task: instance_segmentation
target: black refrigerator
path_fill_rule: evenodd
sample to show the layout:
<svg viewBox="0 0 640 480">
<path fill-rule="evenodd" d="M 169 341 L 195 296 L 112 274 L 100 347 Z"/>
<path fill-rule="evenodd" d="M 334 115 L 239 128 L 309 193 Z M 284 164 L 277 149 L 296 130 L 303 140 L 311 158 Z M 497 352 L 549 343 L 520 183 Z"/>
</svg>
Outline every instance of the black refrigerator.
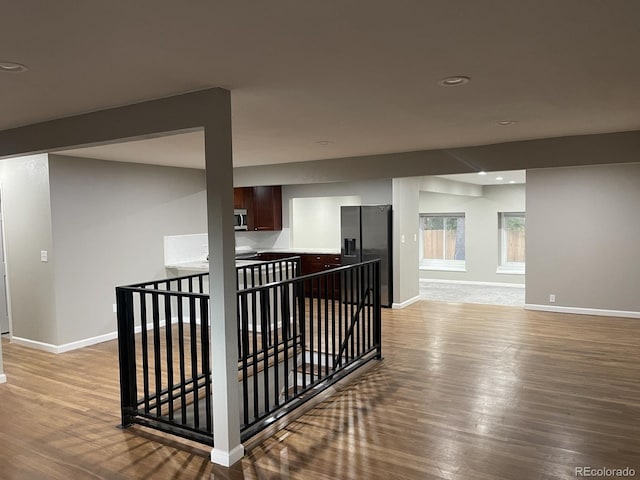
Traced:
<svg viewBox="0 0 640 480">
<path fill-rule="evenodd" d="M 381 305 L 390 308 L 393 300 L 392 281 L 393 277 L 392 264 L 392 205 L 367 205 L 365 206 L 341 206 L 341 258 L 343 266 L 376 259 L 380 259 L 381 295 Z"/>
</svg>

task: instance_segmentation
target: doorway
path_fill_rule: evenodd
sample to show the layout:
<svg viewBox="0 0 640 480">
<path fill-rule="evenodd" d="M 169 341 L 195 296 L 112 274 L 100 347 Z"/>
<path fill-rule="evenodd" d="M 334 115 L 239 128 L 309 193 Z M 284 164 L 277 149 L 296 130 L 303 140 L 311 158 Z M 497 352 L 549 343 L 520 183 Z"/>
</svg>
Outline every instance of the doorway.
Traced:
<svg viewBox="0 0 640 480">
<path fill-rule="evenodd" d="M 525 300 L 525 265 L 526 171 L 482 172 L 424 177 L 419 194 L 419 208 L 420 294 L 422 299 L 455 303 L 481 303 L 485 304 L 523 307 Z"/>
</svg>

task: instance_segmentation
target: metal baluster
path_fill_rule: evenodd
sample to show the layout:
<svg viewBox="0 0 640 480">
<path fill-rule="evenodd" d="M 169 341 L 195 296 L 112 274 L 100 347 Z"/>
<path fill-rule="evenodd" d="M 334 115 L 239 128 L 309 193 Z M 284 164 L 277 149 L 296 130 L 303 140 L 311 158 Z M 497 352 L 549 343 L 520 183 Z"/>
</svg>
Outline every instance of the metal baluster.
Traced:
<svg viewBox="0 0 640 480">
<path fill-rule="evenodd" d="M 356 286 L 357 298 L 356 311 L 355 326 L 354 331 L 352 334 L 354 338 L 356 346 L 356 357 L 359 357 L 361 353 L 360 343 L 361 321 L 361 311 L 360 306 L 363 302 L 362 289 L 361 272 L 362 274 L 362 266 L 358 265 L 355 270 L 356 274 Z"/>
<path fill-rule="evenodd" d="M 377 347 L 377 352 L 376 359 L 382 359 L 381 338 L 381 308 L 380 301 L 381 303 L 380 268 L 380 262 L 376 261 L 374 268 L 374 284 L 375 288 L 374 293 L 374 326 L 375 328 L 374 333 L 375 343 Z"/>
<path fill-rule="evenodd" d="M 212 409 L 211 378 L 211 370 L 209 338 L 210 332 L 208 318 L 208 297 L 200 297 L 200 313 L 201 323 L 200 327 L 201 337 L 202 365 L 202 369 L 204 374 L 205 386 L 205 390 L 206 426 L 207 432 L 213 432 L 212 417 Z"/>
<path fill-rule="evenodd" d="M 268 385 L 269 381 L 269 357 L 268 353 L 269 343 L 269 335 L 264 335 L 265 330 L 268 332 L 270 320 L 269 316 L 270 312 L 269 302 L 270 288 L 260 291 L 261 323 L 261 329 L 263 333 L 261 336 L 262 349 L 263 355 L 263 386 L 262 384 L 265 411 L 269 411 L 269 389 Z"/>
<path fill-rule="evenodd" d="M 243 349 L 242 347 L 243 354 L 241 358 L 242 367 L 243 405 L 243 419 L 244 425 L 249 425 L 248 414 L 249 414 L 248 401 L 248 363 L 249 341 L 249 332 L 247 296 L 246 294 L 241 294 L 241 318 L 242 328 L 241 332 Z"/>
<path fill-rule="evenodd" d="M 279 298 L 281 301 L 282 293 L 282 285 L 274 287 L 273 315 L 272 317 L 274 322 L 273 331 L 273 339 L 272 343 L 273 347 L 274 369 L 274 387 L 273 392 L 274 404 L 277 408 L 279 404 L 279 385 L 280 381 L 279 376 L 279 367 L 280 363 L 279 356 L 278 331 L 278 322 L 282 327 L 283 320 L 278 321 L 279 318 L 278 313 Z"/>
<path fill-rule="evenodd" d="M 187 416 L 186 385 L 184 339 L 183 305 L 184 297 L 178 294 L 177 299 L 178 331 L 179 353 L 179 365 L 180 387 L 181 423 L 184 425 L 187 421 Z M 178 292 L 182 292 L 182 282 L 180 281 L 177 285 Z"/>
<path fill-rule="evenodd" d="M 143 364 L 143 387 L 145 407 L 145 413 L 150 413 L 149 382 L 148 340 L 147 333 L 146 293 L 142 292 L 139 297 L 140 299 L 141 325 L 142 362 Z"/>
<path fill-rule="evenodd" d="M 156 414 L 159 418 L 161 415 L 161 394 L 162 386 L 161 375 L 162 371 L 161 362 L 160 327 L 159 320 L 158 287 L 158 283 L 153 283 L 154 290 L 152 293 L 152 315 L 153 329 L 154 351 L 154 360 L 155 388 Z"/>
<path fill-rule="evenodd" d="M 132 424 L 137 408 L 137 389 L 136 366 L 135 345 L 133 299 L 133 293 L 122 288 L 116 288 L 117 307 L 119 359 L 120 373 L 121 399 L 121 417 L 122 427 L 124 428 Z"/>
<path fill-rule="evenodd" d="M 351 354 L 349 358 L 352 361 L 355 357 L 355 344 L 353 332 L 353 327 L 355 319 L 355 315 L 357 311 L 357 297 L 355 287 L 354 285 L 355 281 L 355 275 L 356 271 L 354 267 L 350 269 L 350 289 L 351 293 L 350 312 L 350 326 L 349 341 L 351 349 Z"/>
<path fill-rule="evenodd" d="M 339 275 L 340 285 L 340 303 L 338 306 L 338 355 L 336 355 L 334 350 L 334 369 L 338 365 L 342 365 L 342 361 L 341 359 L 342 355 L 343 333 L 343 308 L 346 308 L 346 271 L 342 270 Z"/>
<path fill-rule="evenodd" d="M 329 289 L 328 274 L 324 274 L 324 317 L 325 321 L 324 324 L 325 340 L 324 344 L 325 362 L 325 376 L 329 375 L 329 334 L 328 323 L 329 307 L 328 309 Z"/>
<path fill-rule="evenodd" d="M 196 319 L 196 304 L 195 297 L 191 296 L 189 300 L 190 338 L 191 364 L 192 385 L 193 385 L 192 393 L 193 397 L 193 404 L 192 402 L 193 414 L 194 428 L 198 429 L 200 424 L 199 413 L 199 396 L 198 379 L 199 375 L 198 370 L 197 330 Z M 191 281 L 190 282 L 190 286 L 192 286 Z"/>
<path fill-rule="evenodd" d="M 258 377 L 258 351 L 257 328 L 257 292 L 251 292 L 252 314 L 252 349 L 253 385 L 253 403 L 254 421 L 259 416 Z"/>
<path fill-rule="evenodd" d="M 313 293 L 314 286 L 314 279 L 313 277 L 309 280 L 310 284 L 309 311 L 308 324 L 309 322 L 309 356 L 310 384 L 314 383 L 314 339 L 315 341 L 314 332 L 314 310 L 315 297 Z M 303 359 L 306 359 L 307 353 L 307 349 L 305 344 L 303 355 Z M 306 367 L 304 370 L 304 378 L 306 378 L 307 372 Z"/>
<path fill-rule="evenodd" d="M 301 361 L 301 365 L 303 372 L 306 372 L 306 339 L 307 335 L 306 320 L 306 300 L 304 292 L 305 292 L 308 285 L 308 281 L 304 281 L 300 284 L 301 288 L 298 297 L 298 316 L 300 340 L 300 345 L 302 349 Z M 305 389 L 307 384 L 306 374 L 303 374 L 302 379 L 302 388 Z M 294 387 L 296 395 L 298 390 L 297 373 L 297 368 L 295 372 L 296 379 L 294 383 Z M 297 362 L 297 352 L 296 354 L 296 364 Z M 308 289 L 311 289 L 310 285 Z"/>
<path fill-rule="evenodd" d="M 165 310 L 165 331 L 166 353 L 167 379 L 168 409 L 169 420 L 174 420 L 174 404 L 173 400 L 174 396 L 173 389 L 173 353 L 172 328 L 171 297 L 167 294 L 163 295 Z M 170 290 L 169 281 L 166 284 L 166 289 Z"/>
</svg>

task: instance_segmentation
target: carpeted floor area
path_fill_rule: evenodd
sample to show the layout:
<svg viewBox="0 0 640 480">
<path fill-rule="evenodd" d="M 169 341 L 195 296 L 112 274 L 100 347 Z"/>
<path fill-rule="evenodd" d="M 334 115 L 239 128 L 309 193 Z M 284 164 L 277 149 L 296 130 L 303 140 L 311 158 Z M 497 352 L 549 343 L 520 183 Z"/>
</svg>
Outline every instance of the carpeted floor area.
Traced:
<svg viewBox="0 0 640 480">
<path fill-rule="evenodd" d="M 486 285 L 460 284 L 444 283 L 422 280 L 420 282 L 420 292 L 421 298 L 425 300 L 438 301 L 453 303 L 471 303 L 510 306 L 523 306 L 525 301 L 525 288 L 517 286 L 513 287 L 492 286 Z"/>
</svg>

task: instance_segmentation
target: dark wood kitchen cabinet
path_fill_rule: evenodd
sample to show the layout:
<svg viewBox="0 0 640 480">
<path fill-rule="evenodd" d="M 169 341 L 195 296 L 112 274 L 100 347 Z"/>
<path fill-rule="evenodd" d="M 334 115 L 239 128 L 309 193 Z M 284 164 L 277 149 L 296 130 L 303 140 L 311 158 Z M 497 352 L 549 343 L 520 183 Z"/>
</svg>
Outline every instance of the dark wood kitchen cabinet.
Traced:
<svg viewBox="0 0 640 480">
<path fill-rule="evenodd" d="M 267 261 L 276 260 L 296 256 L 300 256 L 301 260 L 301 275 L 307 275 L 333 269 L 341 266 L 341 258 L 339 254 L 317 254 L 303 253 L 305 254 L 274 252 L 264 252 L 257 255 L 257 259 Z M 318 295 L 318 280 L 306 281 L 305 290 L 305 296 Z M 340 292 L 339 278 L 336 275 L 334 283 L 334 292 L 335 298 L 339 298 Z M 324 296 L 325 287 L 324 280 L 320 280 L 320 294 Z M 328 281 L 329 288 L 331 288 L 331 280 Z"/>
<path fill-rule="evenodd" d="M 258 186 L 254 187 L 234 188 L 234 208 L 242 208 L 247 210 L 247 217 L 248 231 L 273 231 L 282 229 L 282 209 L 281 186 Z"/>
<path fill-rule="evenodd" d="M 326 271 L 341 266 L 341 260 L 340 255 L 330 254 L 306 254 L 301 255 L 302 273 L 304 275 Z M 315 279 L 305 286 L 305 294 L 308 296 L 317 296 L 319 292 L 321 297 L 325 295 L 325 288 L 331 289 L 332 283 L 330 277 L 328 280 L 322 279 L 319 281 Z M 335 276 L 333 283 L 335 297 L 339 298 L 340 294 L 339 277 Z M 329 296 L 332 292 L 327 292 Z"/>
</svg>

